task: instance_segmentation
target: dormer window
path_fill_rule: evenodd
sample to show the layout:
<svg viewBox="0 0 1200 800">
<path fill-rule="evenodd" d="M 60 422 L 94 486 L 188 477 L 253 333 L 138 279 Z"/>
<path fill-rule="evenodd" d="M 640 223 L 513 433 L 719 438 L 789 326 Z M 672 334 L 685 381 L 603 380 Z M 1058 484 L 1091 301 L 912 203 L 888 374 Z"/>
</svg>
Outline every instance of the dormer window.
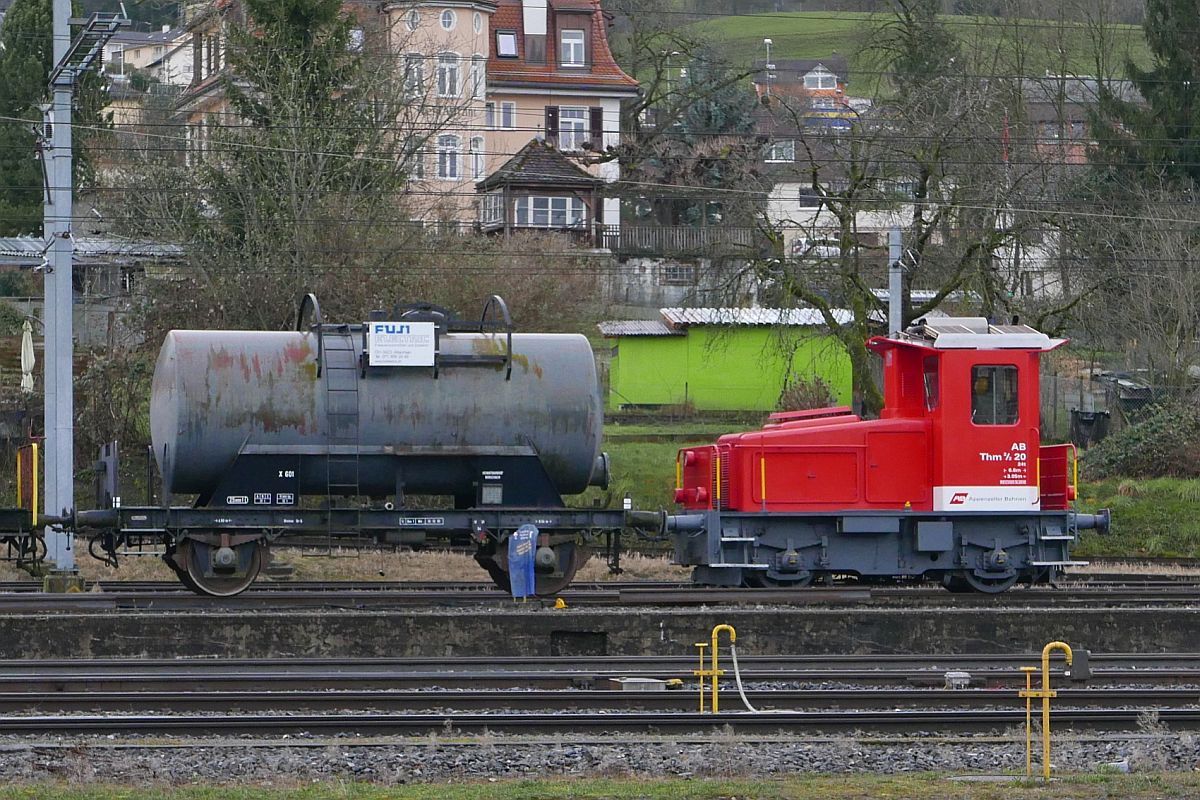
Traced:
<svg viewBox="0 0 1200 800">
<path fill-rule="evenodd" d="M 836 76 L 823 67 L 819 67 L 807 73 L 804 77 L 804 85 L 806 89 L 813 90 L 833 90 L 837 88 Z"/>
<path fill-rule="evenodd" d="M 517 41 L 515 31 L 496 31 L 496 45 L 498 57 L 507 58 L 516 58 L 518 54 L 517 51 Z"/>
<path fill-rule="evenodd" d="M 560 58 L 562 66 L 580 67 L 585 66 L 585 32 L 581 29 L 565 29 L 561 31 L 560 44 Z"/>
</svg>

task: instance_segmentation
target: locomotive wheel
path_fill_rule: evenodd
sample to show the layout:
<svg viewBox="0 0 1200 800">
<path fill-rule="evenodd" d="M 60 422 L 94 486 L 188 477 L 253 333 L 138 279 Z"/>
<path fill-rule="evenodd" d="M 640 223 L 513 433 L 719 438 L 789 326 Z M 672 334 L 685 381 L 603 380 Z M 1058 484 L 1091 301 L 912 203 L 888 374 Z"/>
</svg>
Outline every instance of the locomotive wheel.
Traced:
<svg viewBox="0 0 1200 800">
<path fill-rule="evenodd" d="M 199 594 L 220 597 L 234 596 L 246 590 L 258 576 L 262 565 L 262 548 L 259 542 L 252 541 L 233 546 L 236 568 L 225 574 L 221 571 L 213 568 L 213 557 L 218 548 L 193 539 L 188 539 L 179 544 L 179 548 L 182 559 L 186 564 L 186 581 L 181 575 L 181 582 Z"/>
<path fill-rule="evenodd" d="M 535 595 L 540 596 L 550 596 L 559 593 L 569 585 L 580 567 L 587 561 L 589 554 L 574 542 L 566 542 L 554 546 L 561 574 L 557 575 L 546 575 L 535 572 Z M 511 592 L 511 580 L 507 568 L 498 563 L 491 554 L 482 556 L 477 555 L 476 560 L 488 573 L 495 585 L 504 592 Z"/>
<path fill-rule="evenodd" d="M 977 592 L 991 594 L 999 594 L 1011 588 L 1018 582 L 1020 576 L 1018 572 L 1004 578 L 987 578 L 976 575 L 973 570 L 966 570 L 953 573 L 947 573 L 943 579 L 943 586 L 953 593 L 960 593 Z"/>
</svg>

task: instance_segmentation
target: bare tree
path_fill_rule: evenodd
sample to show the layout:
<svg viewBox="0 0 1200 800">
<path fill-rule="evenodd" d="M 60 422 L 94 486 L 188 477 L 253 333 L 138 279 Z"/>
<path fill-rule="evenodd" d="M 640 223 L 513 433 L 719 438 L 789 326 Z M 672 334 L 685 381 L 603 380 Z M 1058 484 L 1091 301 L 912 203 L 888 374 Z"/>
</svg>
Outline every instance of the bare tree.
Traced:
<svg viewBox="0 0 1200 800">
<path fill-rule="evenodd" d="M 285 326 L 295 312 L 290 301 L 302 291 L 314 290 L 358 316 L 404 279 L 404 269 L 431 248 L 423 228 L 425 218 L 444 216 L 436 193 L 410 191 L 423 174 L 430 139 L 465 120 L 479 100 L 460 71 L 453 78 L 466 92 L 438 91 L 432 67 L 406 56 L 421 45 L 398 36 L 380 14 L 363 22 L 345 12 L 339 0 L 246 0 L 250 23 L 246 27 L 231 26 L 223 88 L 231 110 L 208 118 L 202 147 L 179 125 L 153 123 L 129 137 L 141 146 L 125 153 L 125 164 L 111 174 L 120 191 L 117 224 L 123 233 L 181 242 L 188 251 L 187 263 L 172 280 L 147 282 L 146 324 L 151 338 L 165 327 L 185 325 L 266 328 Z M 447 192 L 448 202 L 460 202 L 462 193 Z"/>
<path fill-rule="evenodd" d="M 986 81 L 978 77 L 996 66 L 978 49 L 970 59 L 951 41 L 929 2 L 897 0 L 896 20 L 880 29 L 877 44 L 893 82 L 874 109 L 843 132 L 806 128 L 804 106 L 777 102 L 776 113 L 789 120 L 800 145 L 794 180 L 808 196 L 809 206 L 769 220 L 780 246 L 778 258 L 758 265 L 762 279 L 776 281 L 784 302 L 800 302 L 820 310 L 827 325 L 851 355 L 855 400 L 869 413 L 882 407 L 882 397 L 872 377 L 866 339 L 885 330 L 885 309 L 876 290 L 885 286 L 885 231 L 892 226 L 903 228 L 903 315 L 906 325 L 957 298 L 962 308 L 996 319 L 1026 312 L 1015 271 L 1007 267 L 1015 248 L 1060 222 L 1055 203 L 1061 185 L 1049 161 L 1020 118 L 1016 81 L 1002 74 Z M 1042 322 L 1055 320 L 1075 305 L 1075 297 L 1061 297 L 1037 311 Z M 930 289 L 932 295 L 913 302 L 912 288 Z M 840 307 L 852 312 L 848 318 L 836 313 Z"/>
</svg>

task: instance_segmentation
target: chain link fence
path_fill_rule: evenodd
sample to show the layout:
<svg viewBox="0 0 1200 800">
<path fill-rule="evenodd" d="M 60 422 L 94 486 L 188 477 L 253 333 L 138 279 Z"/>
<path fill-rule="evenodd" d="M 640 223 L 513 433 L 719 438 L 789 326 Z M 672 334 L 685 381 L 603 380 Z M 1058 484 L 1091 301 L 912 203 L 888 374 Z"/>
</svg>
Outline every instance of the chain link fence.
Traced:
<svg viewBox="0 0 1200 800">
<path fill-rule="evenodd" d="M 1103 372 L 1092 376 L 1078 376 L 1047 374 L 1041 376 L 1041 398 L 1042 438 L 1047 441 L 1070 441 L 1082 448 L 1097 443 L 1107 436 L 1143 419 L 1161 402 L 1181 395 L 1181 388 L 1153 384 L 1132 373 Z"/>
</svg>

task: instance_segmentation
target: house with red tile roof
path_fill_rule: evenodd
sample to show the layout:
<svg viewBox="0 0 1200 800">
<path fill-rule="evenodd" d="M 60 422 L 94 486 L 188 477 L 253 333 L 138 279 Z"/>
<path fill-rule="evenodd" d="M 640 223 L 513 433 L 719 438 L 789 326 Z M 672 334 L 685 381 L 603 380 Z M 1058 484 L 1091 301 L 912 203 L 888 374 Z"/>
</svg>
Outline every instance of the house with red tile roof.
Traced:
<svg viewBox="0 0 1200 800">
<path fill-rule="evenodd" d="M 537 139 L 585 173 L 576 182 L 580 197 L 567 199 L 568 208 L 587 207 L 587 228 L 620 226 L 619 201 L 595 190 L 587 175 L 609 184 L 619 179 L 619 164 L 603 154 L 620 143 L 620 103 L 638 94 L 639 84 L 617 65 L 608 43 L 609 17 L 598 0 L 382 0 L 345 0 L 344 8 L 384 32 L 415 115 L 396 124 L 422 140 L 411 178 L 413 214 L 423 222 L 487 229 L 484 195 L 495 187 L 481 183 L 522 153 Z M 224 40 L 229 26 L 247 24 L 239 0 L 212 0 L 189 18 L 195 66 L 191 85 L 183 93 L 178 107 L 195 150 L 203 149 L 207 126 L 228 120 L 221 76 L 226 69 Z M 506 188 L 533 191 L 540 179 L 523 158 L 519 178 L 506 171 Z M 555 214 L 518 216 L 515 210 L 508 231 L 514 227 L 557 228 Z M 529 193 L 523 201 L 528 209 L 563 203 L 562 169 L 551 180 L 558 190 L 554 201 Z M 561 164 L 541 151 L 536 162 Z M 564 227 L 580 233 L 578 220 Z"/>
<path fill-rule="evenodd" d="M 532 139 L 540 139 L 608 184 L 619 179 L 619 167 L 615 159 L 603 160 L 602 154 L 620 144 L 620 103 L 638 94 L 638 82 L 622 70 L 613 57 L 608 40 L 609 18 L 598 0 L 499 0 L 492 20 L 489 45 L 485 133 L 489 138 L 488 175 L 520 153 Z M 619 200 L 606 197 L 594 209 L 593 221 L 613 229 L 620 224 Z M 553 216 L 528 215 L 528 227 L 553 227 Z M 540 200 L 530 196 L 531 209 Z M 579 198 L 592 205 L 590 196 Z"/>
</svg>

